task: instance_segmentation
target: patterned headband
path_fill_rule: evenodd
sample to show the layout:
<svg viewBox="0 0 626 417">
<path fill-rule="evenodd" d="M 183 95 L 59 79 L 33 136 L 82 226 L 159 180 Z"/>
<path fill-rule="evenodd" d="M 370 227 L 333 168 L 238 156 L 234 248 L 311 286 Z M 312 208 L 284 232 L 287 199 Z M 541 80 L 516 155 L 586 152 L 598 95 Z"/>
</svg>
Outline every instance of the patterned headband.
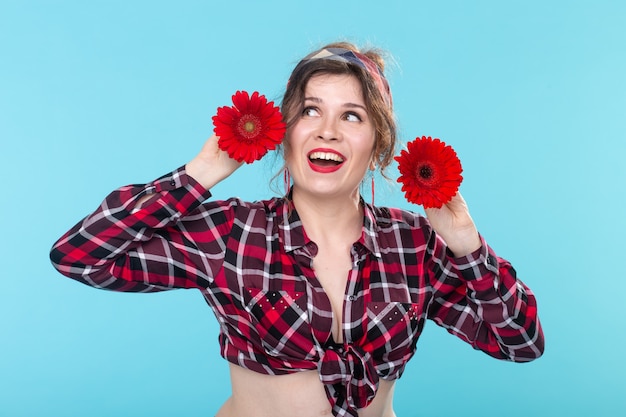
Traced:
<svg viewBox="0 0 626 417">
<path fill-rule="evenodd" d="M 312 61 L 322 59 L 334 60 L 357 65 L 363 69 L 373 78 L 378 89 L 386 104 L 390 107 L 392 106 L 392 97 L 388 83 L 381 69 L 376 63 L 366 56 L 358 52 L 342 48 L 327 48 L 312 53 L 301 60 L 294 71 Z"/>
</svg>

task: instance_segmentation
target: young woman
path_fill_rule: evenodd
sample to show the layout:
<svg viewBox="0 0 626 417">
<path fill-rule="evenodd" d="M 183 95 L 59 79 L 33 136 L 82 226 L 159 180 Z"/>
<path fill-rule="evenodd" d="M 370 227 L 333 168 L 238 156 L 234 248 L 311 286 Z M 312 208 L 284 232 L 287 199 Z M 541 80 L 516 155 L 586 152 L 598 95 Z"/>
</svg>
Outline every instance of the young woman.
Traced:
<svg viewBox="0 0 626 417">
<path fill-rule="evenodd" d="M 285 165 L 294 183 L 285 197 L 249 203 L 238 199 L 212 200 L 209 190 L 241 166 L 218 147 L 215 135 L 207 141 L 200 153 L 183 167 L 148 184 L 123 187 L 110 193 L 99 209 L 68 231 L 53 247 L 50 258 L 59 272 L 90 286 L 116 291 L 145 292 L 192 287 L 201 290 L 220 323 L 221 355 L 230 362 L 232 395 L 219 410 L 218 417 L 301 417 L 325 415 L 373 417 L 393 417 L 393 382 L 400 377 L 415 348 L 426 319 L 430 319 L 475 347 L 498 359 L 532 361 L 543 353 L 543 337 L 532 292 L 518 279 L 510 263 L 495 254 L 478 232 L 459 193 L 441 209 L 426 209 L 427 218 L 404 210 L 371 206 L 360 197 L 359 186 L 370 170 L 384 170 L 392 161 L 396 139 L 391 95 L 383 73 L 383 59 L 375 52 L 360 53 L 351 43 L 330 44 L 304 58 L 292 72 L 281 107 L 288 128 L 283 143 Z"/>
</svg>

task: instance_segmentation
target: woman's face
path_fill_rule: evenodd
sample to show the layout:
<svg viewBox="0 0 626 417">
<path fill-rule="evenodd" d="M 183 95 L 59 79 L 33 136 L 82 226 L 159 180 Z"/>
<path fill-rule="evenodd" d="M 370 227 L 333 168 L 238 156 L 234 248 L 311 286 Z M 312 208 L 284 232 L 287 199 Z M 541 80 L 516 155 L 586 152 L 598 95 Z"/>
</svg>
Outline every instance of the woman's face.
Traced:
<svg viewBox="0 0 626 417">
<path fill-rule="evenodd" d="M 324 74 L 312 77 L 306 85 L 304 97 L 303 112 L 288 131 L 285 147 L 285 157 L 287 165 L 294 182 L 294 188 L 299 191 L 327 197 L 358 196 L 358 187 L 372 163 L 372 157 L 375 140 L 375 128 L 366 107 L 359 81 L 352 75 L 342 75 Z"/>
</svg>

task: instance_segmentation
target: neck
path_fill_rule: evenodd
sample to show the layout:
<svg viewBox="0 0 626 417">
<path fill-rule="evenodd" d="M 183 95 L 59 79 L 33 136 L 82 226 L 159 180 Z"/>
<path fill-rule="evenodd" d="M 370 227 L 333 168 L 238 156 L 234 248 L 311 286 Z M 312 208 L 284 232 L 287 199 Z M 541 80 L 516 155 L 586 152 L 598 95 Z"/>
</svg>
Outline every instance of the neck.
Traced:
<svg viewBox="0 0 626 417">
<path fill-rule="evenodd" d="M 356 240 L 360 237 L 363 223 L 363 209 L 361 205 L 358 190 L 352 195 L 333 198 L 327 197 L 314 196 L 303 192 L 294 185 L 293 192 L 293 203 L 302 222 L 308 236 L 315 241 L 326 240 L 337 236 Z"/>
</svg>

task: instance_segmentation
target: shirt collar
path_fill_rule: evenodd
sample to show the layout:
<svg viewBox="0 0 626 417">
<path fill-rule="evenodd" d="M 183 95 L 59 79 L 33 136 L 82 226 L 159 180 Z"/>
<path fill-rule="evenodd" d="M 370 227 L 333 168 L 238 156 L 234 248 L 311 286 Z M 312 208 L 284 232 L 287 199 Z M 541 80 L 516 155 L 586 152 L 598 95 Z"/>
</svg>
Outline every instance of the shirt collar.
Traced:
<svg viewBox="0 0 626 417">
<path fill-rule="evenodd" d="M 375 256 L 379 259 L 381 257 L 380 248 L 378 240 L 378 231 L 379 227 L 376 214 L 375 213 L 375 208 L 371 205 L 361 200 L 364 210 L 364 220 L 362 238 L 358 241 Z"/>
<path fill-rule="evenodd" d="M 281 198 L 276 200 L 275 214 L 276 216 L 276 223 L 274 227 L 286 252 L 290 252 L 308 245 L 312 242 L 307 236 L 298 213 L 290 200 L 286 198 Z M 380 248 L 378 240 L 378 230 L 377 217 L 375 213 L 376 209 L 361 199 L 361 203 L 364 209 L 364 213 L 362 233 L 361 237 L 358 242 L 366 249 L 375 256 L 381 258 Z"/>
<path fill-rule="evenodd" d="M 286 252 L 290 252 L 303 247 L 312 241 L 306 235 L 300 218 L 291 201 L 287 198 L 277 199 L 275 231 L 277 227 L 277 230 L 279 238 Z"/>
</svg>

